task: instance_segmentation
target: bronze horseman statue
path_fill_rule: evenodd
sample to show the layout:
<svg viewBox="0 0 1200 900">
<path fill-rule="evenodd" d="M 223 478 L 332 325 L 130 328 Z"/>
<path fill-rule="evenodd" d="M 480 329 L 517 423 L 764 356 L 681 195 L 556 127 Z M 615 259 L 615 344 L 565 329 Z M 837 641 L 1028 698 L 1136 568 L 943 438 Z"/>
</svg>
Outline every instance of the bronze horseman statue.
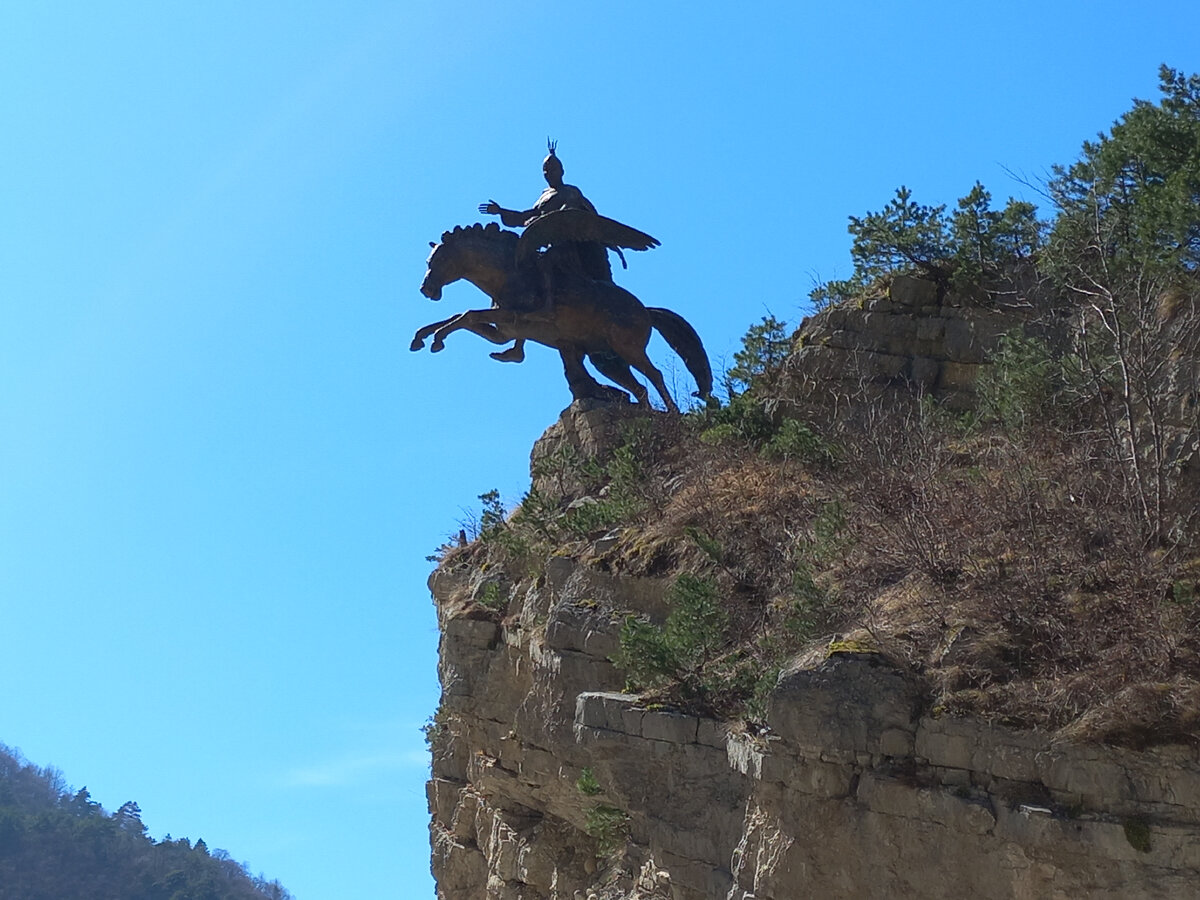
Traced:
<svg viewBox="0 0 1200 900">
<path fill-rule="evenodd" d="M 433 243 L 420 292 L 439 301 L 443 286 L 464 277 L 492 299 L 491 309 L 468 311 L 418 329 L 410 349 L 421 350 L 426 337 L 433 335 L 432 351 L 440 351 L 449 332 L 467 329 L 494 343 L 516 342 L 510 349 L 490 354 L 499 361 L 521 362 L 526 339 L 558 349 L 573 399 L 608 399 L 623 393 L 597 383 L 582 363 L 585 356 L 600 373 L 629 392 L 641 403 L 649 403 L 646 389 L 630 370 L 635 368 L 652 383 L 669 410 L 678 411 L 661 375 L 645 354 L 651 330 L 657 329 L 683 361 L 698 384 L 697 396 L 708 399 L 712 385 L 711 369 L 700 338 L 683 318 L 666 309 L 648 308 L 613 282 L 607 251 L 613 248 L 625 263 L 621 249 L 646 250 L 660 245 L 652 236 L 600 215 L 578 188 L 563 182 L 563 167 L 552 142 L 542 168 L 548 186 L 531 209 L 521 211 L 502 208 L 493 200 L 479 206 L 480 213 L 499 216 L 505 226 L 524 229 L 521 236 L 492 224 L 459 227 L 442 235 L 441 243 Z"/>
</svg>

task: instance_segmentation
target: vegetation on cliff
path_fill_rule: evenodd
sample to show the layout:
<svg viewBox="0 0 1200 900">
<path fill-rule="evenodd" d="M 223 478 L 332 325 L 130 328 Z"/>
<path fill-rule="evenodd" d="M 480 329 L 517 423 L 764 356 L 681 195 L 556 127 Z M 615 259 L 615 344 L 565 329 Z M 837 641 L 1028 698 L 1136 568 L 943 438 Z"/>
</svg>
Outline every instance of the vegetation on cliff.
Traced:
<svg viewBox="0 0 1200 900">
<path fill-rule="evenodd" d="M 0 745 L 0 898 L 15 900 L 59 900 L 70 897 L 108 900 L 288 900 L 292 896 L 277 882 L 254 876 L 222 850 L 209 850 L 204 841 L 166 838 L 157 842 L 148 836 L 137 802 L 127 802 L 111 815 L 89 797 L 88 789 L 70 790 L 58 770 L 33 766 L 12 749 Z"/>
<path fill-rule="evenodd" d="M 936 285 L 936 302 L 1013 310 L 1026 324 L 998 343 L 966 409 L 902 390 L 833 397 L 798 379 L 807 329 L 787 340 L 781 322 L 769 318 L 753 328 L 726 379 L 728 404 L 679 418 L 633 415 L 615 452 L 585 460 L 565 445 L 535 468 L 533 490 L 512 514 L 491 494 L 469 547 L 447 551 L 444 564 L 486 565 L 507 574 L 493 583 L 483 614 L 504 617 L 511 585 L 540 577 L 540 565 L 551 553 L 571 553 L 613 572 L 671 578 L 671 609 L 665 617 L 628 616 L 616 660 L 634 688 L 661 702 L 756 721 L 780 668 L 802 654 L 878 651 L 924 679 L 930 709 L 1056 729 L 1073 738 L 1131 744 L 1200 738 L 1200 465 L 1200 280 L 1200 80 L 1163 67 L 1160 102 L 1140 102 L 1044 186 L 1054 214 L 1040 221 L 1030 203 L 1011 201 L 999 212 L 978 183 L 952 212 L 916 204 L 904 187 L 882 211 L 851 219 L 856 270 L 848 281 L 819 286 L 813 299 L 825 305 L 870 303 L 897 276 L 917 274 Z"/>
</svg>

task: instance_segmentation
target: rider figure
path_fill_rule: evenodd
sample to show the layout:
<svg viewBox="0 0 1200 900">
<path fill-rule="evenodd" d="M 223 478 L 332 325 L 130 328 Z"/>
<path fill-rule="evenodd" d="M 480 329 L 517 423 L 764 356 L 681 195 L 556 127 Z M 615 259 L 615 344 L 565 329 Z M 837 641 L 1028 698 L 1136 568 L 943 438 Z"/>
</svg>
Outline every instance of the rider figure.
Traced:
<svg viewBox="0 0 1200 900">
<path fill-rule="evenodd" d="M 548 141 L 549 154 L 543 161 L 543 173 L 548 186 L 531 209 L 519 211 L 502 208 L 493 200 L 479 205 L 480 214 L 499 215 L 505 227 L 524 227 L 544 215 L 563 209 L 581 209 L 596 214 L 596 209 L 576 186 L 563 182 L 564 167 L 555 152 L 556 144 Z M 543 279 L 543 303 L 548 306 L 552 301 L 555 273 L 567 272 L 597 280 L 611 281 L 612 277 L 605 246 L 594 242 L 560 242 L 550 247 L 538 257 L 538 263 Z M 507 350 L 490 354 L 495 360 L 521 362 L 524 358 L 524 339 L 519 339 Z"/>
</svg>

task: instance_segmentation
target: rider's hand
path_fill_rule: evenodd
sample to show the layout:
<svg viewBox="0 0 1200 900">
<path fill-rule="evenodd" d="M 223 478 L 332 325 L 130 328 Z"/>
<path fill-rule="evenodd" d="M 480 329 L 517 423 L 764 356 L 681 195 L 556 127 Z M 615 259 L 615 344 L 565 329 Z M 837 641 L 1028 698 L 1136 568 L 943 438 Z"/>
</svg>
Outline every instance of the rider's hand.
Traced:
<svg viewBox="0 0 1200 900">
<path fill-rule="evenodd" d="M 479 212 L 484 214 L 495 215 L 501 213 L 501 208 L 494 200 L 490 200 L 486 203 L 480 204 L 478 208 Z"/>
</svg>

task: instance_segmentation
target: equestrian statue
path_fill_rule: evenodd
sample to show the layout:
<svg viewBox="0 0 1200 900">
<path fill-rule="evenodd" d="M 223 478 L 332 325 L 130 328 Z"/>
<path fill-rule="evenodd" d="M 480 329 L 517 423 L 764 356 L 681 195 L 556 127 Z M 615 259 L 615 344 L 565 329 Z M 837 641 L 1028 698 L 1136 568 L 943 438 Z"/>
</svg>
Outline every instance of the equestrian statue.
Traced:
<svg viewBox="0 0 1200 900">
<path fill-rule="evenodd" d="M 579 188 L 563 183 L 563 167 L 552 142 L 542 168 L 548 186 L 531 210 L 507 210 L 493 201 L 479 205 L 480 213 L 499 215 L 505 226 L 524 229 L 521 235 L 493 224 L 458 227 L 443 234 L 440 242 L 433 242 L 420 292 L 437 301 L 445 285 L 464 278 L 491 298 L 491 309 L 471 310 L 418 329 L 410 349 L 421 350 L 427 337 L 433 336 L 431 351 L 440 351 L 448 334 L 464 328 L 498 345 L 514 341 L 513 347 L 490 355 L 501 362 L 520 362 L 524 357 L 524 344 L 527 339 L 558 349 L 573 399 L 610 399 L 624 393 L 597 383 L 582 363 L 585 357 L 599 373 L 631 393 L 639 403 L 648 403 L 648 391 L 632 373 L 635 369 L 651 382 L 670 411 L 678 411 L 660 373 L 645 353 L 651 330 L 655 328 L 682 359 L 698 385 L 696 395 L 708 400 L 712 386 L 711 367 L 699 336 L 682 317 L 669 310 L 644 306 L 635 296 L 614 283 L 606 251 L 613 249 L 625 263 L 621 249 L 646 250 L 660 245 L 652 236 L 598 214 Z"/>
</svg>

